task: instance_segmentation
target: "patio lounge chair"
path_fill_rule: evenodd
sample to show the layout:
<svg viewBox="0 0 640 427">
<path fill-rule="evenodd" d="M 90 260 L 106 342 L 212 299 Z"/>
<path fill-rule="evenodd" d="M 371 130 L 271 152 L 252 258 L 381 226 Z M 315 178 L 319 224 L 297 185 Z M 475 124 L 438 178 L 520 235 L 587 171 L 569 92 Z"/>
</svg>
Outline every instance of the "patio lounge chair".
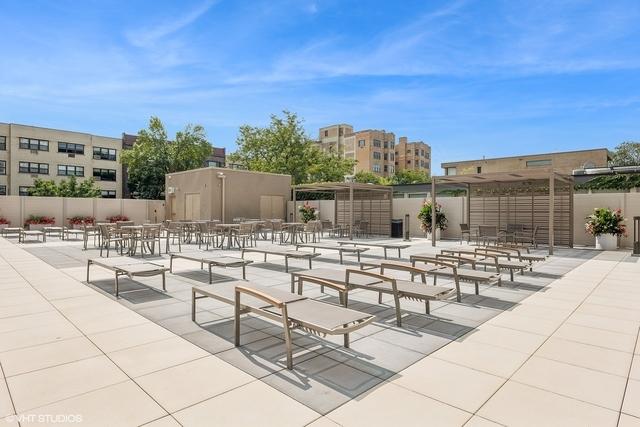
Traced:
<svg viewBox="0 0 640 427">
<path fill-rule="evenodd" d="M 503 252 L 496 250 L 492 250 L 484 248 L 477 248 L 473 251 L 467 250 L 452 250 L 442 249 L 441 254 L 456 257 L 461 264 L 471 264 L 474 270 L 477 266 L 490 267 L 495 268 L 498 273 L 503 269 L 509 270 L 510 274 L 510 280 L 514 281 L 514 271 L 518 271 L 523 275 L 525 270 L 532 268 L 529 262 L 510 260 L 508 252 Z"/>
<path fill-rule="evenodd" d="M 300 248 L 312 248 L 315 254 L 317 249 L 330 250 L 336 250 L 339 252 L 340 264 L 343 264 L 343 253 L 355 253 L 357 256 L 358 262 L 360 262 L 360 254 L 370 249 L 369 248 L 357 247 L 349 247 L 342 245 L 319 244 L 317 243 L 300 243 L 296 245 L 296 250 Z"/>
<path fill-rule="evenodd" d="M 246 279 L 246 266 L 254 261 L 234 257 L 224 256 L 214 256 L 210 253 L 199 251 L 193 251 L 195 252 L 175 253 L 171 253 L 170 258 L 169 271 L 173 273 L 173 261 L 175 258 L 199 262 L 202 270 L 204 268 L 204 264 L 208 264 L 209 280 L 210 285 L 212 282 L 212 267 L 219 267 L 226 268 L 241 267 L 242 269 L 243 279 Z"/>
<path fill-rule="evenodd" d="M 430 314 L 430 301 L 443 300 L 447 299 L 453 295 L 459 294 L 459 288 L 453 288 L 428 285 L 424 283 L 402 280 L 376 273 L 355 269 L 348 269 L 344 272 L 330 269 L 316 269 L 302 272 L 291 273 L 292 277 L 291 286 L 293 290 L 297 282 L 298 293 L 302 295 L 303 283 L 307 281 L 318 284 L 319 283 L 308 279 L 318 279 L 321 289 L 324 290 L 323 282 L 331 282 L 335 285 L 333 289 L 338 289 L 341 301 L 346 308 L 348 304 L 348 295 L 351 290 L 362 289 L 380 293 L 393 295 L 397 326 L 402 326 L 400 299 L 403 298 L 425 302 L 425 313 Z"/>
<path fill-rule="evenodd" d="M 101 258 L 97 259 L 89 259 L 87 262 L 87 283 L 90 283 L 90 266 L 93 264 L 109 270 L 115 272 L 115 281 L 114 286 L 116 299 L 119 296 L 119 276 L 126 276 L 132 279 L 137 276 L 144 277 L 148 277 L 158 275 L 162 275 L 162 289 L 166 292 L 166 287 L 165 272 L 170 270 L 162 265 L 124 257 L 105 259 Z"/>
<path fill-rule="evenodd" d="M 388 250 L 398 250 L 398 258 L 401 258 L 401 250 L 411 247 L 407 244 L 387 243 L 371 243 L 367 242 L 351 241 L 338 241 L 337 243 L 340 245 L 350 246 L 359 247 L 357 246 L 364 247 L 383 248 L 384 252 L 384 258 L 386 259 L 388 258 L 387 253 Z"/>
<path fill-rule="evenodd" d="M 289 258 L 300 259 L 308 259 L 309 269 L 313 268 L 312 267 L 312 259 L 320 255 L 319 254 L 303 251 L 281 249 L 279 248 L 252 248 L 242 248 L 242 258 L 244 258 L 245 253 L 259 253 L 264 254 L 264 260 L 266 263 L 267 255 L 283 256 L 285 260 L 285 271 L 288 272 Z"/>
<path fill-rule="evenodd" d="M 291 332 L 295 329 L 300 329 L 315 334 L 344 335 L 344 347 L 349 347 L 349 334 L 367 325 L 373 321 L 375 316 L 324 302 L 318 301 L 292 293 L 244 281 L 233 281 L 206 288 L 192 287 L 192 320 L 196 322 L 196 300 L 209 297 L 235 306 L 234 319 L 235 346 L 240 346 L 240 314 L 251 313 L 281 323 L 283 328 L 287 354 L 287 369 L 293 369 L 292 341 Z M 331 282 L 323 282 L 326 287 L 334 287 Z"/>
<path fill-rule="evenodd" d="M 479 296 L 479 284 L 490 285 L 494 283 L 500 286 L 502 285 L 500 272 L 493 272 L 479 271 L 474 269 L 460 268 L 452 268 L 448 266 L 444 266 L 442 262 L 459 265 L 458 261 L 456 257 L 449 257 L 445 255 L 438 255 L 434 258 L 432 254 L 418 254 L 410 256 L 410 262 L 415 268 L 417 263 L 421 263 L 425 264 L 425 269 L 427 273 L 434 276 L 434 286 L 438 277 L 452 278 L 459 281 L 471 283 L 475 284 L 475 294 Z"/>
</svg>

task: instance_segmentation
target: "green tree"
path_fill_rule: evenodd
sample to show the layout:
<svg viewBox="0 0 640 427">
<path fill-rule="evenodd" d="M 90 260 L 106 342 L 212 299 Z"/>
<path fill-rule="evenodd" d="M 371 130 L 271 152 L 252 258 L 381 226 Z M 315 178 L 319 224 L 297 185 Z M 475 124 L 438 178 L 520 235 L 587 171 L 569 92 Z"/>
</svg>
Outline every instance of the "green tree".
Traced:
<svg viewBox="0 0 640 427">
<path fill-rule="evenodd" d="M 362 183 L 379 184 L 383 183 L 381 177 L 372 172 L 368 171 L 361 170 L 356 173 L 354 178 L 355 182 Z"/>
<path fill-rule="evenodd" d="M 614 166 L 635 166 L 640 165 L 640 142 L 630 141 L 625 141 L 616 147 L 612 156 L 612 162 Z"/>
<path fill-rule="evenodd" d="M 302 122 L 295 113 L 283 111 L 283 118 L 272 114 L 270 124 L 266 127 L 257 127 L 246 125 L 241 126 L 237 140 L 238 150 L 229 156 L 231 162 L 243 164 L 248 170 L 286 174 L 291 175 L 294 184 L 316 181 L 342 181 L 344 176 L 352 171 L 354 161 L 344 159 L 334 154 L 328 154 L 319 150 L 312 139 L 307 136 L 302 126 Z"/>
<path fill-rule="evenodd" d="M 55 180 L 43 180 L 37 177 L 34 181 L 34 185 L 29 190 L 29 196 L 52 197 L 66 197 L 93 198 L 101 196 L 101 189 L 95 183 L 93 177 L 86 179 L 78 183 L 76 176 L 73 176 L 56 184 Z"/>
<path fill-rule="evenodd" d="M 211 146 L 207 141 L 203 127 L 198 125 L 189 125 L 182 131 L 176 133 L 175 141 L 169 141 L 165 127 L 158 117 L 151 117 L 148 128 L 139 131 L 136 143 L 132 149 L 123 151 L 121 155 L 121 163 L 127 167 L 129 189 L 140 199 L 162 199 L 164 195 L 165 181 L 165 174 L 201 167 L 211 151 Z"/>
<path fill-rule="evenodd" d="M 405 169 L 403 170 L 396 171 L 394 175 L 391 180 L 393 185 L 402 184 L 421 184 L 430 182 L 430 178 L 428 172 L 422 171 Z"/>
</svg>

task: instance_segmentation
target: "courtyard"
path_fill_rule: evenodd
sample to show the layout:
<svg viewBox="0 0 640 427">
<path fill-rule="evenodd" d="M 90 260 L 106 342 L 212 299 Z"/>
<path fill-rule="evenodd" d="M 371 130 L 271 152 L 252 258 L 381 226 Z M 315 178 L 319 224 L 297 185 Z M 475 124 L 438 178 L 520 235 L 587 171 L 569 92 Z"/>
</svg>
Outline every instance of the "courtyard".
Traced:
<svg viewBox="0 0 640 427">
<path fill-rule="evenodd" d="M 175 259 L 163 293 L 159 277 L 120 279 L 119 298 L 115 298 L 113 272 L 93 266 L 90 285 L 86 283 L 87 259 L 99 258 L 99 249 L 83 250 L 82 242 L 48 239 L 46 243 L 24 243 L 0 238 L 0 363 L 3 379 L 0 389 L 0 417 L 6 426 L 59 424 L 177 426 L 206 425 L 353 426 L 394 425 L 479 426 L 502 425 L 568 425 L 640 426 L 640 289 L 637 285 L 640 263 L 626 251 L 556 248 L 555 254 L 512 280 L 504 273 L 501 285 L 482 286 L 476 296 L 473 284 L 461 283 L 463 299 L 432 302 L 429 315 L 421 302 L 402 299 L 402 327 L 397 327 L 392 298 L 361 290 L 350 292 L 350 308 L 376 316 L 374 322 L 351 334 L 351 348 L 343 348 L 341 337 L 323 337 L 296 330 L 292 335 L 294 370 L 287 369 L 282 325 L 249 314 L 242 317 L 240 346 L 234 346 L 234 307 L 212 299 L 199 300 L 196 323 L 191 320 L 191 287 L 205 288 L 243 277 L 240 269 L 213 269 L 213 285 L 196 263 Z M 289 292 L 292 273 L 308 269 L 305 260 L 290 260 L 287 274 L 282 261 L 248 253 L 247 280 Z M 321 250 L 312 267 L 339 270 L 358 267 L 355 256 L 346 255 L 342 266 L 335 252 Z M 413 238 L 402 258 L 462 246 L 458 241 L 440 241 L 435 248 L 425 239 Z M 304 296 L 338 304 L 337 294 L 308 286 Z M 371 250 L 362 254 L 363 261 L 383 258 L 381 251 Z M 146 260 L 168 266 L 169 256 L 155 254 Z M 240 250 L 215 250 L 209 252 L 240 257 Z M 182 245 L 183 253 L 197 249 L 197 245 Z M 269 247 L 271 242 L 258 242 L 258 247 Z M 439 278 L 438 285 L 452 285 Z"/>
</svg>

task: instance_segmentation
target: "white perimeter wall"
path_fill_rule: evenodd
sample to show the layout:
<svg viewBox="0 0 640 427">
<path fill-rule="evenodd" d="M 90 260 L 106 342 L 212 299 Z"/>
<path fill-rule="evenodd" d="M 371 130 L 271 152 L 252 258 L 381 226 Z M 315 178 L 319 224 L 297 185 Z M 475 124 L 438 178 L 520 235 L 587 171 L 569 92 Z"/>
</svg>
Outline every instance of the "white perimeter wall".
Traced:
<svg viewBox="0 0 640 427">
<path fill-rule="evenodd" d="M 8 219 L 13 226 L 20 226 L 31 215 L 54 217 L 58 226 L 68 224 L 67 219 L 74 216 L 93 216 L 100 222 L 113 215 L 125 215 L 137 223 L 142 223 L 146 221 L 159 222 L 165 220 L 165 202 L 160 200 L 113 199 L 91 198 L 71 198 L 49 197 L 15 196 L 0 196 L 0 216 Z"/>
<path fill-rule="evenodd" d="M 620 239 L 620 247 L 632 248 L 633 225 L 632 218 L 640 215 L 640 192 L 630 193 L 608 193 L 574 194 L 574 245 L 582 245 L 591 246 L 595 244 L 594 237 L 585 232 L 584 227 L 585 219 L 596 207 L 608 207 L 612 209 L 620 208 L 625 216 L 629 237 Z M 457 239 L 460 235 L 459 223 L 466 223 L 466 197 L 441 197 L 436 200 L 442 205 L 448 219 L 448 229 L 442 233 L 442 238 L 449 239 Z M 416 198 L 393 198 L 393 219 L 403 219 L 407 213 L 410 217 L 410 229 L 412 237 L 423 237 L 424 233 L 420 229 L 420 225 L 417 216 L 424 199 Z M 320 219 L 334 220 L 334 202 L 329 200 L 307 202 L 320 210 Z M 293 211 L 293 202 L 288 203 L 288 219 Z M 302 205 L 304 201 L 297 201 L 296 206 Z"/>
</svg>

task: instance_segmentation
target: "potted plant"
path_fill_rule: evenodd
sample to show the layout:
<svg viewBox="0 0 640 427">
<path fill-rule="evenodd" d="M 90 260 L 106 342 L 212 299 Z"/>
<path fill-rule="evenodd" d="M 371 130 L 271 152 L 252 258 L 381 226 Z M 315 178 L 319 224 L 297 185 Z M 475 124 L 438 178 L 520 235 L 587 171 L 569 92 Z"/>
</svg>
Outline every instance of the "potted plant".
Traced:
<svg viewBox="0 0 640 427">
<path fill-rule="evenodd" d="M 317 219 L 316 214 L 316 208 L 310 205 L 306 202 L 304 203 L 306 204 L 299 206 L 298 210 L 301 216 L 302 223 L 306 223 Z"/>
<path fill-rule="evenodd" d="M 613 210 L 609 208 L 595 208 L 593 213 L 586 217 L 585 230 L 596 238 L 596 249 L 603 250 L 617 250 L 617 241 L 619 236 L 627 236 L 626 231 L 625 219 L 622 215 L 621 209 L 617 209 Z"/>
<path fill-rule="evenodd" d="M 424 202 L 419 212 L 418 217 L 421 224 L 421 228 L 426 235 L 433 233 L 435 228 L 435 233 L 436 240 L 440 240 L 440 231 L 445 230 L 448 226 L 448 221 L 441 204 L 435 203 L 435 225 L 432 218 L 433 216 L 434 206 L 431 200 L 429 200 Z"/>
<path fill-rule="evenodd" d="M 10 225 L 10 221 L 9 221 L 5 218 L 4 217 L 0 217 L 0 229 L 2 229 L 6 228 Z"/>
<path fill-rule="evenodd" d="M 123 215 L 114 215 L 106 218 L 107 221 L 111 223 L 114 223 L 122 221 L 129 221 L 129 219 L 127 216 Z"/>
<path fill-rule="evenodd" d="M 82 229 L 84 226 L 89 225 L 93 225 L 95 222 L 95 218 L 91 216 L 75 216 L 67 219 L 71 228 L 76 229 Z"/>
<path fill-rule="evenodd" d="M 34 215 L 30 215 L 28 219 L 25 222 L 25 227 L 28 227 L 29 230 L 42 230 L 45 228 L 43 227 L 52 226 L 55 224 L 55 218 L 53 217 L 42 216 Z"/>
</svg>

